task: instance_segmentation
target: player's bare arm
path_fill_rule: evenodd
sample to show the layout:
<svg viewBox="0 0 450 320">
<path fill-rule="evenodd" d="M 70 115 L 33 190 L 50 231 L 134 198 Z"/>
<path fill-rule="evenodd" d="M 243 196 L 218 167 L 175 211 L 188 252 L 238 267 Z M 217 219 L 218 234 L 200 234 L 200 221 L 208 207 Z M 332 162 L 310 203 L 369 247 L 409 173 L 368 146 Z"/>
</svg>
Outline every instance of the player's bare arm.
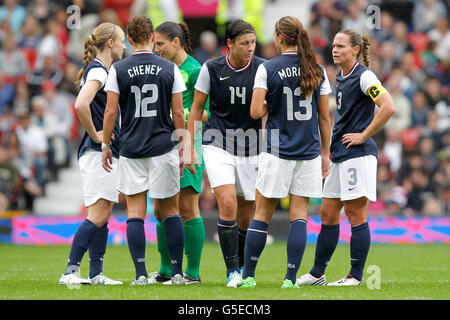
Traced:
<svg viewBox="0 0 450 320">
<path fill-rule="evenodd" d="M 90 106 L 91 103 L 101 86 L 100 82 L 96 80 L 92 80 L 87 82 L 80 90 L 75 103 L 75 110 L 79 118 L 80 122 L 93 141 L 97 143 L 101 143 L 103 137 L 100 132 L 97 132 L 93 124 Z"/>
<path fill-rule="evenodd" d="M 396 112 L 394 103 L 392 98 L 390 94 L 386 91 L 385 91 L 378 96 L 374 99 L 375 103 L 379 108 L 369 126 L 361 133 L 348 133 L 343 135 L 342 142 L 347 145 L 347 149 L 354 145 L 358 145 L 364 143 L 369 138 L 382 129 L 387 122 L 394 114 Z"/>
<path fill-rule="evenodd" d="M 107 104 L 105 110 L 103 126 L 102 157 L 102 165 L 104 169 L 109 173 L 112 169 L 112 154 L 111 149 L 107 147 L 111 144 L 112 135 L 117 117 L 119 97 L 119 94 L 108 90 L 107 99 Z"/>
<path fill-rule="evenodd" d="M 190 110 L 187 125 L 187 133 L 188 135 L 185 142 L 184 152 L 185 158 L 185 164 L 188 169 L 192 174 L 196 174 L 196 171 L 194 165 L 196 162 L 198 164 L 199 160 L 195 158 L 195 151 L 193 147 L 195 132 L 197 132 L 199 123 L 202 119 L 202 115 L 204 114 L 204 107 L 208 97 L 209 96 L 196 89 L 194 96 L 193 104 Z"/>
<path fill-rule="evenodd" d="M 250 109 L 250 115 L 254 120 L 264 117 L 267 113 L 268 112 L 267 108 L 267 104 L 265 102 L 266 92 L 268 91 L 262 88 L 255 88 L 253 92 L 251 104 Z"/>
</svg>

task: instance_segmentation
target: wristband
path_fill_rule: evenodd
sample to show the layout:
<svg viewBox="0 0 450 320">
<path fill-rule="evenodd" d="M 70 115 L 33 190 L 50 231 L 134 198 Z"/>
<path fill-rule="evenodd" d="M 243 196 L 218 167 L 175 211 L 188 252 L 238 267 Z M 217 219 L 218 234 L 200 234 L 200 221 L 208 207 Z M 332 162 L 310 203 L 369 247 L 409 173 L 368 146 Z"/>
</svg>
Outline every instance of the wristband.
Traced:
<svg viewBox="0 0 450 320">
<path fill-rule="evenodd" d="M 111 145 L 112 144 L 106 144 L 103 142 L 102 141 L 101 148 L 102 150 L 109 149 L 110 149 Z"/>
</svg>

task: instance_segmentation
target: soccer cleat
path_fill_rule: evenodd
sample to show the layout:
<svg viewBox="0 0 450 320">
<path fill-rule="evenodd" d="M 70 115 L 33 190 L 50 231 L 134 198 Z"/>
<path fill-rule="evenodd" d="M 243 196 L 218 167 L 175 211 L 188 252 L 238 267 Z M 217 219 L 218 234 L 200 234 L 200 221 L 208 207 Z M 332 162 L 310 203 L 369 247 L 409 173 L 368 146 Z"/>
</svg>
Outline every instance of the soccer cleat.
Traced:
<svg viewBox="0 0 450 320">
<path fill-rule="evenodd" d="M 201 282 L 201 281 L 200 277 L 196 278 L 194 278 L 190 276 L 185 273 L 184 272 L 184 276 L 185 284 L 187 285 L 196 284 L 200 284 Z M 168 281 L 163 282 L 163 285 L 172 285 L 172 280 L 168 280 Z"/>
<path fill-rule="evenodd" d="M 139 279 L 134 279 L 131 283 L 130 285 L 133 286 L 144 286 L 148 285 L 148 279 L 144 276 L 143 275 L 138 278 Z"/>
<path fill-rule="evenodd" d="M 291 280 L 287 279 L 285 279 L 282 284 L 281 288 L 299 288 L 298 284 L 297 283 L 293 283 Z"/>
<path fill-rule="evenodd" d="M 360 281 L 355 278 L 350 276 L 347 276 L 339 280 L 328 284 L 327 286 L 363 286 L 364 282 L 363 280 Z"/>
<path fill-rule="evenodd" d="M 322 286 L 326 285 L 326 280 L 325 275 L 320 276 L 322 277 L 317 278 L 313 276 L 309 273 L 307 273 L 298 278 L 297 277 L 296 283 L 300 286 Z"/>
<path fill-rule="evenodd" d="M 184 278 L 181 274 L 176 274 L 176 275 L 172 277 L 171 281 L 172 285 L 185 285 L 186 283 L 185 279 Z"/>
<path fill-rule="evenodd" d="M 81 278 L 80 273 L 78 272 L 72 272 L 74 273 L 64 274 L 63 274 L 59 280 L 59 284 L 62 285 L 90 285 L 91 283 L 92 282 L 88 279 Z"/>
<path fill-rule="evenodd" d="M 195 284 L 201 284 L 201 281 L 200 277 L 196 278 L 194 278 L 185 273 L 184 272 L 184 277 L 186 285 Z"/>
<path fill-rule="evenodd" d="M 240 273 L 241 272 L 235 271 L 231 273 L 230 273 L 227 280 L 227 287 L 237 287 L 241 280 L 242 280 L 242 277 Z"/>
<path fill-rule="evenodd" d="M 160 272 L 153 272 L 149 274 L 148 281 L 149 284 L 164 283 L 168 281 L 170 282 L 171 281 L 171 277 L 168 277 L 159 273 Z"/>
<path fill-rule="evenodd" d="M 113 280 L 109 278 L 102 273 L 100 273 L 100 274 L 91 279 L 89 278 L 90 282 L 91 280 L 92 285 L 121 285 L 123 284 L 121 281 Z"/>
<path fill-rule="evenodd" d="M 241 280 L 239 284 L 238 285 L 239 288 L 254 288 L 256 285 L 255 279 L 252 277 L 248 277 L 246 278 Z"/>
</svg>

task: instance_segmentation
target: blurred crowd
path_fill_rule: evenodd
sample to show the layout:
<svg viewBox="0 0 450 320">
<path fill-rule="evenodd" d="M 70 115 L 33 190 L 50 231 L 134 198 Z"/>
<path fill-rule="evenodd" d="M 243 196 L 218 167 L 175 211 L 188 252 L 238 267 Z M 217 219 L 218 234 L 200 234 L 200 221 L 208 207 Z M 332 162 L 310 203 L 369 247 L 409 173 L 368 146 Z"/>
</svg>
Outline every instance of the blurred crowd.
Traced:
<svg viewBox="0 0 450 320">
<path fill-rule="evenodd" d="M 306 25 L 320 63 L 325 67 L 334 91 L 337 69 L 331 58 L 331 46 L 334 36 L 339 30 L 350 28 L 369 35 L 371 44 L 370 53 L 370 66 L 394 98 L 397 112 L 383 130 L 375 136 L 379 148 L 378 175 L 378 201 L 369 205 L 370 215 L 444 215 L 450 212 L 450 111 L 449 106 L 450 66 L 449 2 L 438 0 L 391 0 L 379 1 L 357 0 L 322 0 L 313 2 Z M 45 195 L 47 182 L 58 181 L 58 173 L 63 168 L 71 166 L 83 131 L 74 110 L 74 103 L 78 89 L 74 82 L 84 54 L 84 38 L 101 22 L 109 21 L 125 27 L 129 17 L 143 0 L 124 0 L 118 1 L 86 0 L 2 0 L 0 4 L 0 210 L 32 210 L 34 198 Z M 206 30 L 193 36 L 198 39 L 192 55 L 202 63 L 227 51 L 223 42 L 214 30 Z M 200 203 L 203 211 L 218 209 L 205 173 Z M 273 43 L 259 43 L 257 54 L 268 59 L 278 55 Z M 81 20 L 78 28 L 70 28 L 68 22 L 74 17 L 66 11 L 71 4 L 80 8 Z M 318 213 L 321 199 L 311 199 L 311 214 Z M 334 92 L 330 96 L 330 110 L 333 119 L 335 109 Z M 279 202 L 279 209 L 286 209 L 289 203 L 287 198 Z M 131 52 L 129 45 L 125 56 Z"/>
</svg>

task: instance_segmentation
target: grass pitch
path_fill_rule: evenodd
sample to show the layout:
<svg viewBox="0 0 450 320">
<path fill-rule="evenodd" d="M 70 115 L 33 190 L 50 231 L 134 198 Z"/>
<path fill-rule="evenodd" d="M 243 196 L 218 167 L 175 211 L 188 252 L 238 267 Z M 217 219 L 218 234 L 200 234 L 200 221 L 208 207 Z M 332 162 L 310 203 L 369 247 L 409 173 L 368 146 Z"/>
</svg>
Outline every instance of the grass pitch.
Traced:
<svg viewBox="0 0 450 320">
<path fill-rule="evenodd" d="M 321 300 L 446 300 L 450 299 L 449 245 L 372 245 L 368 257 L 364 276 L 367 281 L 372 276 L 372 287 L 379 283 L 379 289 L 365 287 L 302 287 L 298 289 L 280 289 L 286 268 L 286 242 L 276 242 L 266 247 L 258 263 L 256 274 L 257 287 L 253 289 L 226 288 L 225 268 L 219 245 L 212 242 L 206 242 L 201 267 L 202 284 L 180 287 L 164 286 L 159 284 L 145 287 L 133 287 L 129 285 L 134 276 L 134 269 L 127 246 L 109 246 L 104 260 L 104 273 L 110 277 L 124 282 L 123 286 L 110 287 L 92 286 L 83 286 L 71 289 L 57 284 L 60 276 L 65 270 L 70 247 L 66 246 L 41 247 L 37 246 L 20 246 L 0 244 L 0 300 L 108 300 L 112 299 L 129 300 Z M 350 268 L 349 245 L 338 245 L 326 273 L 327 282 L 335 281 L 346 275 Z M 159 270 L 159 256 L 156 245 L 147 245 L 147 272 Z M 315 246 L 307 245 L 298 276 L 309 271 L 313 263 Z M 81 264 L 81 276 L 88 277 L 88 253 Z"/>
</svg>

